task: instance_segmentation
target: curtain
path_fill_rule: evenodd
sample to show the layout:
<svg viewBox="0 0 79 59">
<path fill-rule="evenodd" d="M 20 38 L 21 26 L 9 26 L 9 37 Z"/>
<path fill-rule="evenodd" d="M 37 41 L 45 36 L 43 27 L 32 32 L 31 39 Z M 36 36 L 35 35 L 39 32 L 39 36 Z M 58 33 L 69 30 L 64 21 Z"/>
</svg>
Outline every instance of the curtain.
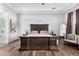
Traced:
<svg viewBox="0 0 79 59">
<path fill-rule="evenodd" d="M 72 32 L 72 21 L 71 23 L 72 19 L 72 16 L 73 12 L 69 13 L 68 14 L 67 23 L 66 34 L 71 34 Z"/>
<path fill-rule="evenodd" d="M 75 32 L 78 36 L 79 34 L 79 9 L 77 9 L 76 12 L 76 25 Z"/>
</svg>

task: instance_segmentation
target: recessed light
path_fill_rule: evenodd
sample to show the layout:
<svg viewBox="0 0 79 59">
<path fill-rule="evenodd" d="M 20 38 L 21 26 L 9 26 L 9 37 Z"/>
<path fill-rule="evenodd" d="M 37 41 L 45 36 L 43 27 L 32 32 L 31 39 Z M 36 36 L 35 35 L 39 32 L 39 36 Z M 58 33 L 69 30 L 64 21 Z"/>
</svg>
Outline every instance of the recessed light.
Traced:
<svg viewBox="0 0 79 59">
<path fill-rule="evenodd" d="M 40 3 L 43 5 L 45 5 L 45 3 Z"/>
<path fill-rule="evenodd" d="M 55 7 L 51 9 L 53 10 L 57 9 L 55 8 Z"/>
</svg>

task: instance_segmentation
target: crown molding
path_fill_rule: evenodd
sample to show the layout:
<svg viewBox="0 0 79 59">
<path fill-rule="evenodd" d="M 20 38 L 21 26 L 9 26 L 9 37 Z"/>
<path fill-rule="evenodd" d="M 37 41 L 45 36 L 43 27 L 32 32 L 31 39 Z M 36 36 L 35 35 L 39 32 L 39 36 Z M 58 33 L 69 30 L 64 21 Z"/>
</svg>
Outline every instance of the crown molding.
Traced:
<svg viewBox="0 0 79 59">
<path fill-rule="evenodd" d="M 3 3 L 3 4 L 8 6 L 9 7 L 15 12 L 17 13 L 19 10 L 13 6 L 9 3 Z"/>
<path fill-rule="evenodd" d="M 69 7 L 64 11 L 62 12 L 67 13 L 72 12 L 79 8 L 79 3 L 77 3 L 75 4 L 69 8 Z"/>
<path fill-rule="evenodd" d="M 46 15 L 59 14 L 63 14 L 63 12 L 62 11 L 56 12 L 58 11 L 22 11 L 17 14 L 23 14 L 34 15 L 38 15 L 36 14 L 41 15 Z"/>
<path fill-rule="evenodd" d="M 59 14 L 64 12 L 62 11 L 20 11 L 15 7 L 11 4 L 9 3 L 3 3 L 8 6 L 18 14 Z"/>
<path fill-rule="evenodd" d="M 73 5 L 70 7 L 70 6 L 63 11 L 20 11 L 15 7 L 11 4 L 9 3 L 3 3 L 8 6 L 18 14 L 27 14 L 31 15 L 32 14 L 37 14 L 35 15 L 40 14 L 38 15 L 45 14 L 43 15 L 47 14 L 51 14 L 50 15 L 54 14 L 58 14 L 65 13 L 73 9 L 77 6 L 79 6 L 79 3 L 77 3 Z"/>
</svg>

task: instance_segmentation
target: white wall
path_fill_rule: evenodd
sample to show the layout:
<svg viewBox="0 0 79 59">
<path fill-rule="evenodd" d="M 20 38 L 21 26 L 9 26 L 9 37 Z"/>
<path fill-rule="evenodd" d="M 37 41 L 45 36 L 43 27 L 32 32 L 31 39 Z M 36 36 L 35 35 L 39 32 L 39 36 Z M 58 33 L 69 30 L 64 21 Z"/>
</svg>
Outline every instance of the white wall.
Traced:
<svg viewBox="0 0 79 59">
<path fill-rule="evenodd" d="M 64 18 L 64 15 L 62 14 L 37 14 L 39 13 L 35 14 L 31 14 L 23 13 L 25 14 L 20 14 L 19 17 L 20 23 L 20 27 L 21 31 L 20 29 L 21 33 L 19 34 L 23 34 L 27 31 L 31 32 L 30 31 L 30 24 L 49 24 L 49 31 L 50 33 L 53 29 L 54 33 L 58 34 L 59 30 L 60 23 L 61 25 L 64 21 L 63 22 Z"/>
<path fill-rule="evenodd" d="M 5 37 L 4 41 L 0 40 L 0 43 L 8 43 L 17 39 L 18 35 L 18 28 L 16 28 L 16 32 L 14 33 L 10 33 L 10 19 L 11 19 L 15 22 L 17 23 L 17 15 L 15 11 L 5 4 L 0 5 L 2 6 L 2 10 L 3 10 L 2 14 L 1 14 L 4 19 L 5 17 L 5 35 L 4 39 Z"/>
<path fill-rule="evenodd" d="M 9 35 L 8 33 L 9 36 L 8 41 L 9 42 L 16 40 L 18 37 L 18 30 L 17 26 L 18 28 L 17 24 L 17 20 L 18 20 L 16 12 L 12 9 L 6 5 L 4 5 L 4 9 L 6 13 L 7 11 L 8 15 L 8 22 L 9 22 L 8 26 L 9 30 L 8 28 L 9 32 L 8 31 Z M 16 28 L 16 32 L 14 33 L 10 33 L 10 20 L 11 18 L 13 22 L 15 22 L 17 27 Z"/>
</svg>

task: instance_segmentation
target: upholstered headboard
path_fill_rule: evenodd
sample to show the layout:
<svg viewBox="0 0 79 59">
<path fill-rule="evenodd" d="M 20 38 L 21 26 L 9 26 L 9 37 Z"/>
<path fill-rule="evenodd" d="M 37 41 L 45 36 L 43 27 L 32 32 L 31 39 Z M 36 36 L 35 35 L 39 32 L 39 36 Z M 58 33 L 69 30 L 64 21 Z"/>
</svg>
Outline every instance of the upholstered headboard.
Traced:
<svg viewBox="0 0 79 59">
<path fill-rule="evenodd" d="M 30 30 L 33 31 L 39 31 L 37 32 L 41 33 L 39 32 L 43 30 L 44 32 L 44 30 L 47 31 L 48 31 L 48 24 L 30 24 Z"/>
</svg>

